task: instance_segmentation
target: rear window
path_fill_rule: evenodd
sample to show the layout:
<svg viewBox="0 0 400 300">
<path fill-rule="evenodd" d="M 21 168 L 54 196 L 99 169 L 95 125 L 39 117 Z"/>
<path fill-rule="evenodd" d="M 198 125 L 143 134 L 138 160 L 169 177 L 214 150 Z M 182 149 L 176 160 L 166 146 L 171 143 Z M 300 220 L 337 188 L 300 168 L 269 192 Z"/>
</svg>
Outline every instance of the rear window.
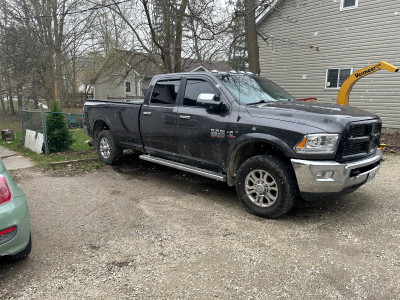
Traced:
<svg viewBox="0 0 400 300">
<path fill-rule="evenodd" d="M 155 104 L 170 105 L 174 105 L 176 102 L 180 84 L 181 80 L 177 79 L 178 80 L 166 80 L 158 81 L 155 86 L 152 93 L 150 103 Z"/>
</svg>

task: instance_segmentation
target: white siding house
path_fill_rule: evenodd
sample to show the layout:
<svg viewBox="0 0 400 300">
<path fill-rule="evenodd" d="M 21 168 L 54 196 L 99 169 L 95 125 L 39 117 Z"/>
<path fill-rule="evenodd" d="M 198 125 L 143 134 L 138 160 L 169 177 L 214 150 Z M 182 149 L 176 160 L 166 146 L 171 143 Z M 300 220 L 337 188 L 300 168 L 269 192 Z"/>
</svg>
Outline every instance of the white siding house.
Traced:
<svg viewBox="0 0 400 300">
<path fill-rule="evenodd" d="M 93 94 L 93 98 L 97 100 L 109 100 L 128 99 L 143 98 L 150 84 L 152 77 L 160 73 L 160 67 L 151 63 L 147 63 L 140 66 L 138 70 L 133 70 L 126 76 L 122 75 L 123 73 L 116 69 L 112 69 L 111 75 L 107 73 L 100 75 L 92 86 L 91 91 Z M 184 66 L 184 72 L 193 72 L 210 71 L 214 69 L 221 71 L 229 71 L 230 67 L 224 62 L 219 61 L 209 62 L 200 62 L 192 60 L 187 60 L 188 64 Z"/>
<path fill-rule="evenodd" d="M 297 98 L 315 97 L 322 102 L 336 103 L 336 98 L 341 84 L 348 75 L 355 71 L 383 60 L 400 68 L 400 0 L 275 0 L 271 9 L 258 20 L 260 56 L 261 75 L 270 79 L 280 85 Z M 350 95 L 350 105 L 365 109 L 378 114 L 382 118 L 384 127 L 400 128 L 400 74 L 381 70 L 359 80 L 354 86 Z"/>
<path fill-rule="evenodd" d="M 123 80 L 120 78 L 113 80 L 109 77 L 101 76 L 100 77 L 93 86 L 93 98 L 100 100 L 124 99 L 139 98 L 143 98 L 142 88 L 145 84 L 147 89 L 148 83 L 143 81 L 146 79 L 142 76 L 141 76 L 134 71 L 132 71 L 130 75 L 125 77 Z"/>
</svg>

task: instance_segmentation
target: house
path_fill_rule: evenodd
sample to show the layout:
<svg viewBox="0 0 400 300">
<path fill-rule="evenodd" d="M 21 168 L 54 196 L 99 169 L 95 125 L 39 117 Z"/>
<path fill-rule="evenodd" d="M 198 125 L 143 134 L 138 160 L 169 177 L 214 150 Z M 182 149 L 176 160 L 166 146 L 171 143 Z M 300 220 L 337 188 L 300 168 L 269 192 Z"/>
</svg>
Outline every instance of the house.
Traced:
<svg viewBox="0 0 400 300">
<path fill-rule="evenodd" d="M 280 85 L 297 98 L 315 97 L 321 102 L 335 103 L 340 86 L 349 75 L 357 70 L 384 60 L 398 67 L 400 66 L 400 11 L 399 0 L 333 0 L 329 1 L 317 0 L 310 1 L 300 0 L 274 0 L 268 10 L 257 19 L 259 38 L 261 75 L 270 79 Z M 400 128 L 400 74 L 382 70 L 360 79 L 354 86 L 350 95 L 350 105 L 376 113 L 382 118 L 384 127 Z"/>
<path fill-rule="evenodd" d="M 99 100 L 124 99 L 128 99 L 143 98 L 153 76 L 160 74 L 160 67 L 150 62 L 141 54 L 134 54 L 128 51 L 123 54 L 126 60 L 126 68 L 118 68 L 118 64 L 114 67 L 98 76 L 92 86 L 93 98 Z M 192 59 L 185 59 L 183 65 L 183 71 L 188 72 L 210 71 L 215 69 L 226 72 L 232 70 L 227 63 L 220 61 L 206 62 L 208 61 L 199 61 Z"/>
</svg>

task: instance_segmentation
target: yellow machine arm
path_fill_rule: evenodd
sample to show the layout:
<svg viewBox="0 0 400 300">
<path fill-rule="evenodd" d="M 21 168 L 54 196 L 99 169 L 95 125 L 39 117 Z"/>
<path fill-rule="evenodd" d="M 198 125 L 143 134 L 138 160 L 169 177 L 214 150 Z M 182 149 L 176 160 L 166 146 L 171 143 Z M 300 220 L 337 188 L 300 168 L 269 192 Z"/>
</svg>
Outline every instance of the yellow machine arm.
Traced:
<svg viewBox="0 0 400 300">
<path fill-rule="evenodd" d="M 383 69 L 393 72 L 398 72 L 400 69 L 384 61 L 382 61 L 377 64 L 361 69 L 355 72 L 346 79 L 342 85 L 339 91 L 337 99 L 337 104 L 348 105 L 349 103 L 349 96 L 352 89 L 354 85 L 359 79 L 377 71 Z"/>
</svg>

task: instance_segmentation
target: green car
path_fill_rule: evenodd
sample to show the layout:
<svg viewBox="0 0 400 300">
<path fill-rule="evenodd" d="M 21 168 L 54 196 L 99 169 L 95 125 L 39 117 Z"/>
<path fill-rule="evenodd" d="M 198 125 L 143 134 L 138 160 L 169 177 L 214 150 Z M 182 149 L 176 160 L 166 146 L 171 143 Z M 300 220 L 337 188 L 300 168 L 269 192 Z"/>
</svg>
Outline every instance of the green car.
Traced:
<svg viewBox="0 0 400 300">
<path fill-rule="evenodd" d="M 0 256 L 8 256 L 12 260 L 17 260 L 27 256 L 31 251 L 30 219 L 28 206 L 25 195 L 18 185 L 15 183 L 1 160 L 0 161 Z"/>
</svg>

